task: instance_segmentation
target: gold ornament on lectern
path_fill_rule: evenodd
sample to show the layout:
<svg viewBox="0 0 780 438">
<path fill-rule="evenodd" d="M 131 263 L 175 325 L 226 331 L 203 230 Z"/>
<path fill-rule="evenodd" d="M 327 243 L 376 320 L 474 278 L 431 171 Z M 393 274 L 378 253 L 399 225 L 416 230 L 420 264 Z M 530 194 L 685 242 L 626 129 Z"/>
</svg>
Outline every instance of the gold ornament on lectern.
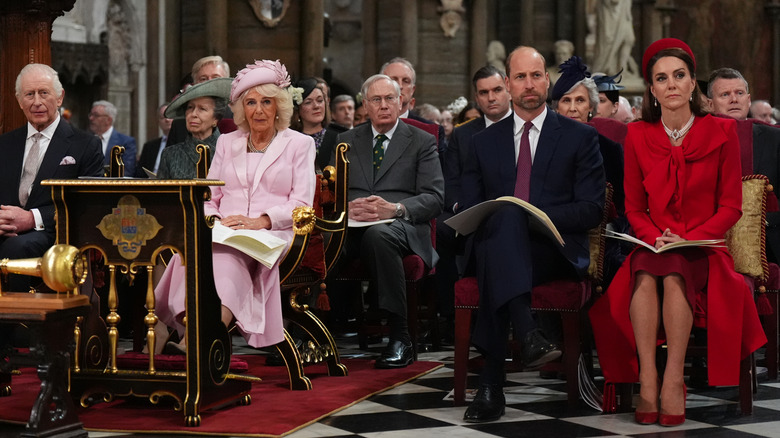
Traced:
<svg viewBox="0 0 780 438">
<path fill-rule="evenodd" d="M 104 216 L 97 227 L 105 238 L 112 240 L 113 245 L 117 246 L 119 252 L 122 257 L 129 260 L 135 259 L 139 254 L 142 246 L 146 245 L 146 241 L 154 238 L 162 227 L 154 216 L 146 213 L 146 209 L 141 207 L 139 200 L 133 195 L 125 195 L 120 198 L 116 207 L 112 209 L 112 213 Z"/>
</svg>

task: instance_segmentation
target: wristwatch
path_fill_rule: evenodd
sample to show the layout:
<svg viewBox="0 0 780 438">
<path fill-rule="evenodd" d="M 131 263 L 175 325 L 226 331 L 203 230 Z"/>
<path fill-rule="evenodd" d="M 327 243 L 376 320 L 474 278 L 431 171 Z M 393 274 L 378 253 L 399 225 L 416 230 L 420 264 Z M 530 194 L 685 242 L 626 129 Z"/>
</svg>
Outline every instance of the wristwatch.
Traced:
<svg viewBox="0 0 780 438">
<path fill-rule="evenodd" d="M 395 206 L 395 217 L 398 218 L 402 218 L 404 215 L 404 209 L 401 203 L 396 203 Z"/>
</svg>

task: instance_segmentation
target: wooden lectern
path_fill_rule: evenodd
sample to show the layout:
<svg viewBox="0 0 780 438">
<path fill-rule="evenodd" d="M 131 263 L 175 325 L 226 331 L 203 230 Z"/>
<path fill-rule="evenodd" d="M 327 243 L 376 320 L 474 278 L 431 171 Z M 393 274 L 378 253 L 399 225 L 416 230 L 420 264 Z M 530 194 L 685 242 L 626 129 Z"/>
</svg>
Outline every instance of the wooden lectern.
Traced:
<svg viewBox="0 0 780 438">
<path fill-rule="evenodd" d="M 57 243 L 70 243 L 82 250 L 92 249 L 101 252 L 110 274 L 107 316 L 104 323 L 93 305 L 93 312 L 79 321 L 76 328 L 76 352 L 72 366 L 71 393 L 85 407 L 95 401 L 110 401 L 116 397 L 131 396 L 144 397 L 155 403 L 165 396 L 172 397 L 184 412 L 186 426 L 200 426 L 200 410 L 235 402 L 249 404 L 251 382 L 260 380 L 254 377 L 231 374 L 229 368 L 232 348 L 230 336 L 220 319 L 220 303 L 213 280 L 211 248 L 211 227 L 204 215 L 203 203 L 210 195 L 209 186 L 223 185 L 221 181 L 200 179 L 192 180 L 141 180 L 114 178 L 101 179 L 47 180 L 41 184 L 51 186 L 57 213 Z M 186 267 L 187 296 L 186 309 L 186 371 L 156 370 L 153 355 L 155 342 L 154 327 L 157 321 L 152 280 L 154 266 L 160 253 L 171 249 L 178 251 Z M 148 313 L 144 319 L 150 354 L 146 370 L 128 370 L 117 367 L 118 315 L 117 273 L 134 274 L 147 269 L 146 306 Z"/>
</svg>

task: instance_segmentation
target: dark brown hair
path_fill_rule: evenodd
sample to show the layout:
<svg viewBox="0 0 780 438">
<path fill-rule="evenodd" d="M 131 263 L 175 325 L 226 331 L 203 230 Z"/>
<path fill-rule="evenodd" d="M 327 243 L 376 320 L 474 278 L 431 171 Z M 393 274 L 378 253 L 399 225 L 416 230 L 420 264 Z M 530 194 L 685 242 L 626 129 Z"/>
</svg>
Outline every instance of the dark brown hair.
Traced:
<svg viewBox="0 0 780 438">
<path fill-rule="evenodd" d="M 650 59 L 647 65 L 647 69 L 644 73 L 646 78 L 649 78 L 645 91 L 642 106 L 642 120 L 652 123 L 656 122 L 661 119 L 661 107 L 656 105 L 656 99 L 652 94 L 650 90 L 652 82 L 654 79 L 651 74 L 653 66 L 660 58 L 670 56 L 675 57 L 683 61 L 686 65 L 691 76 L 694 81 L 694 88 L 692 94 L 692 99 L 689 103 L 692 113 L 697 116 L 703 116 L 707 114 L 705 110 L 701 107 L 700 90 L 695 75 L 695 69 L 693 60 L 687 52 L 679 48 L 668 48 L 660 51 Z"/>
</svg>

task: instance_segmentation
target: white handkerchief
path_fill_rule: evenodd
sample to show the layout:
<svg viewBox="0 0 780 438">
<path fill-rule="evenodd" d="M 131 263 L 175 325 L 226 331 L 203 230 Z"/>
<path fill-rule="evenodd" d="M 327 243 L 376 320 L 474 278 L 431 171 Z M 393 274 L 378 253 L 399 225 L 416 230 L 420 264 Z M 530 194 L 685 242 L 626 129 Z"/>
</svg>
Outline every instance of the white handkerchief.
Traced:
<svg viewBox="0 0 780 438">
<path fill-rule="evenodd" d="M 76 163 L 75 159 L 71 156 L 64 156 L 59 165 L 67 165 L 76 164 Z"/>
</svg>

